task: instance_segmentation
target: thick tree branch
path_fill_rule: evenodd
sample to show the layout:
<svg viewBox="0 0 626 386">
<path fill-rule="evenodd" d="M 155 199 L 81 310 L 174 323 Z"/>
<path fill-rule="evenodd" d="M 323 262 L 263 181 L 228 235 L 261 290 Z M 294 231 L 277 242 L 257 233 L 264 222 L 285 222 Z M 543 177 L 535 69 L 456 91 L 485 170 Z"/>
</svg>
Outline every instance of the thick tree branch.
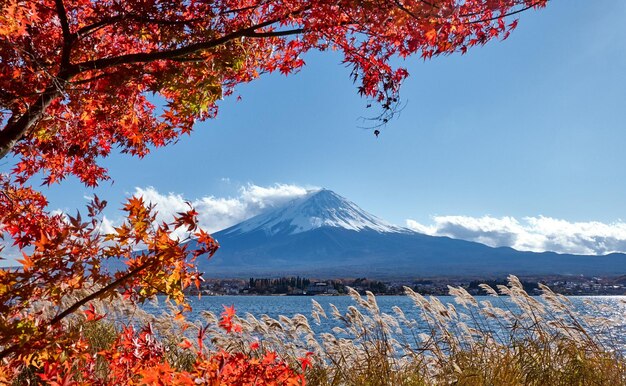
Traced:
<svg viewBox="0 0 626 386">
<path fill-rule="evenodd" d="M 254 34 L 258 29 L 270 26 L 282 20 L 287 16 L 270 20 L 227 34 L 219 38 L 209 41 L 196 43 L 174 49 L 161 51 L 156 51 L 145 53 L 139 53 L 122 55 L 114 57 L 98 59 L 79 63 L 72 66 L 72 71 L 76 73 L 90 70 L 103 69 L 119 65 L 150 62 L 157 60 L 173 59 L 190 54 L 220 46 L 232 40 Z"/>
<path fill-rule="evenodd" d="M 66 71 L 70 64 L 70 54 L 73 38 L 70 30 L 66 11 L 62 0 L 55 0 L 56 8 L 63 34 L 63 45 L 61 57 L 61 69 L 58 76 L 52 79 L 51 83 L 32 105 L 29 106 L 25 112 L 20 115 L 13 115 L 0 133 L 0 159 L 5 157 L 15 145 L 27 132 L 29 128 L 41 119 L 45 111 L 52 102 L 57 98 L 62 95 L 62 88 L 64 83 L 71 78 L 72 74 Z"/>
<path fill-rule="evenodd" d="M 61 64 L 62 68 L 68 66 L 70 62 L 70 58 L 71 46 L 73 41 L 73 37 L 70 30 L 67 15 L 63 1 L 64 0 L 55 0 L 56 9 L 60 22 L 62 30 L 63 36 L 63 45 L 61 59 Z"/>
<path fill-rule="evenodd" d="M 106 77 L 112 75 L 109 73 L 104 72 L 98 75 L 83 79 L 74 81 L 68 82 L 68 86 L 74 86 L 91 83 L 100 79 L 106 78 Z"/>
<path fill-rule="evenodd" d="M 50 104 L 57 98 L 62 95 L 61 91 L 57 85 L 53 84 L 46 89 L 38 98 L 24 113 L 18 116 L 13 115 L 9 120 L 7 124 L 0 133 L 0 159 L 5 157 L 22 137 L 27 133 L 28 129 L 42 118 L 45 111 Z M 61 78 L 60 80 L 64 82 L 66 79 Z"/>
<path fill-rule="evenodd" d="M 64 5 L 63 0 L 55 0 L 55 3 L 57 12 L 60 22 L 62 29 L 64 40 L 69 40 L 71 35 L 66 11 Z"/>
<path fill-rule="evenodd" d="M 257 38 L 272 37 L 276 37 L 294 35 L 300 34 L 307 31 L 303 28 L 297 28 L 299 29 L 285 30 L 279 31 L 257 32 L 252 32 L 245 35 L 245 37 Z"/>
<path fill-rule="evenodd" d="M 105 18 L 99 21 L 81 28 L 76 31 L 76 36 L 81 37 L 87 35 L 100 29 L 106 26 L 113 24 L 118 21 L 122 20 L 122 15 L 116 15 L 118 16 L 113 16 Z"/>
</svg>

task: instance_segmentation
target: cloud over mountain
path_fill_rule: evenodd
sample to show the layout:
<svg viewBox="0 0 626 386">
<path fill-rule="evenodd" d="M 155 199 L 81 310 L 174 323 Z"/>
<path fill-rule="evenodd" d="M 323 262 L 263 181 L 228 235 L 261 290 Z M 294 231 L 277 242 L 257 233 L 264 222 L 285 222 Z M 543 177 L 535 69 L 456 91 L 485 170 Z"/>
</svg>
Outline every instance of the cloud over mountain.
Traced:
<svg viewBox="0 0 626 386">
<path fill-rule="evenodd" d="M 588 222 L 569 222 L 564 220 L 541 216 L 535 217 L 525 217 L 520 220 L 510 217 L 504 217 L 498 218 L 490 216 L 477 217 L 463 216 L 434 216 L 433 224 L 425 225 L 410 219 L 405 222 L 407 227 L 418 232 L 435 236 L 444 236 L 478 242 L 495 247 L 506 246 L 525 251 L 552 251 L 562 253 L 603 255 L 614 252 L 626 252 L 626 223 L 620 221 L 608 224 L 594 221 Z"/>
<path fill-rule="evenodd" d="M 307 188 L 295 185 L 285 184 L 276 184 L 265 187 L 251 184 L 240 187 L 237 197 L 216 197 L 212 195 L 191 199 L 185 197 L 181 194 L 172 192 L 165 194 L 152 187 L 136 188 L 134 195 L 143 197 L 144 201 L 155 204 L 158 212 L 157 222 L 164 221 L 169 222 L 177 212 L 189 210 L 188 201 L 199 214 L 198 218 L 200 227 L 209 232 L 214 232 L 231 226 L 263 212 L 267 209 L 278 207 L 295 198 L 303 196 L 307 193 Z"/>
</svg>

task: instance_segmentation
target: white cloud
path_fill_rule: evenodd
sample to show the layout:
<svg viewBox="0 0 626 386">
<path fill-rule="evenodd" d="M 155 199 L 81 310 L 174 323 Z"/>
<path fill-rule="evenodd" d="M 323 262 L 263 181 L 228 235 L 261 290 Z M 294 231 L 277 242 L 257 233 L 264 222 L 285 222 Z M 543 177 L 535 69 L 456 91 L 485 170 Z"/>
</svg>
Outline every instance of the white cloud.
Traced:
<svg viewBox="0 0 626 386">
<path fill-rule="evenodd" d="M 499 218 L 488 216 L 479 217 L 459 216 L 434 216 L 432 225 L 425 225 L 410 219 L 406 221 L 407 227 L 421 233 L 436 236 L 442 236 L 479 242 L 494 247 L 506 246 L 525 251 L 552 251 L 561 253 L 584 254 L 595 254 L 600 255 L 615 252 L 626 252 L 626 223 L 619 221 L 608 224 L 597 222 L 569 222 L 564 220 L 541 216 L 537 217 L 525 217 L 520 220 L 510 217 Z"/>
<path fill-rule="evenodd" d="M 143 197 L 144 202 L 154 204 L 157 212 L 156 223 L 171 222 L 175 213 L 189 210 L 188 202 L 198 213 L 199 226 L 206 231 L 212 233 L 236 224 L 272 208 L 280 206 L 293 199 L 303 196 L 316 187 L 305 187 L 287 184 L 276 184 L 264 187 L 252 184 L 248 184 L 239 188 L 238 196 L 234 197 L 225 197 L 206 196 L 193 199 L 189 199 L 178 193 L 162 193 L 153 187 L 136 187 L 133 195 Z M 0 252 L 0 267 L 17 265 L 16 260 L 22 257 L 18 248 L 12 247 L 4 240 L 0 240 L 0 244 L 5 246 L 4 250 Z M 99 230 L 103 234 L 114 232 L 114 226 L 120 226 L 122 218 L 112 219 L 103 215 Z M 181 239 L 186 237 L 184 229 L 180 229 L 172 235 Z M 55 210 L 52 214 L 64 214 L 63 210 Z M 85 198 L 91 201 L 91 196 Z"/>
<path fill-rule="evenodd" d="M 222 197 L 208 196 L 192 199 L 188 199 L 177 193 L 170 193 L 164 194 L 157 191 L 154 187 L 136 188 L 134 195 L 143 197 L 145 202 L 155 204 L 158 212 L 157 222 L 170 222 L 175 213 L 189 210 L 188 201 L 198 213 L 199 226 L 206 231 L 213 232 L 229 227 L 254 216 L 268 209 L 279 206 L 295 198 L 305 195 L 309 189 L 297 185 L 277 184 L 265 187 L 249 184 L 240 188 L 238 196 L 226 198 Z"/>
<path fill-rule="evenodd" d="M 110 219 L 105 216 L 103 216 L 101 223 L 100 221 L 99 232 L 102 234 L 110 234 L 115 232 L 114 228 L 115 224 Z"/>
</svg>

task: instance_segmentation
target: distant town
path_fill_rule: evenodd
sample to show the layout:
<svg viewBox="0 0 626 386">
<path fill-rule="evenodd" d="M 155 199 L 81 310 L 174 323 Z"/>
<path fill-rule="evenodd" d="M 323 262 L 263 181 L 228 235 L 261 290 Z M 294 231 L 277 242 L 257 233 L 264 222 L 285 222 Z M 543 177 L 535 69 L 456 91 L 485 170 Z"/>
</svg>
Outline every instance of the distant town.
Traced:
<svg viewBox="0 0 626 386">
<path fill-rule="evenodd" d="M 423 295 L 448 295 L 448 286 L 463 287 L 472 295 L 482 295 L 486 293 L 478 286 L 483 283 L 487 284 L 494 288 L 498 285 L 506 285 L 506 278 L 483 279 L 473 278 L 451 278 L 443 277 L 393 281 L 381 281 L 364 278 L 332 279 L 327 280 L 295 276 L 297 277 L 233 279 L 208 279 L 201 285 L 200 290 L 193 288 L 190 292 L 195 294 L 200 293 L 211 296 L 230 295 L 275 295 L 302 296 L 325 295 L 330 296 L 347 294 L 347 287 L 351 287 L 361 293 L 370 291 L 377 295 L 402 295 L 406 286 Z M 626 295 L 626 275 L 617 277 L 552 276 L 544 277 L 519 277 L 526 291 L 533 296 L 541 293 L 537 283 L 547 284 L 553 291 L 561 294 L 573 296 L 578 295 Z"/>
</svg>

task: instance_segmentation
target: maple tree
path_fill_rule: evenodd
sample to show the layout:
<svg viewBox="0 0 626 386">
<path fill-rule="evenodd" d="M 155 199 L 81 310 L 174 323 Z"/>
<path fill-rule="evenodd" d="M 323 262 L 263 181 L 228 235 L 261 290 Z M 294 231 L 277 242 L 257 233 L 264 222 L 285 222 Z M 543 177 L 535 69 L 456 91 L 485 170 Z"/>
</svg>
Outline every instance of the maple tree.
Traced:
<svg viewBox="0 0 626 386">
<path fill-rule="evenodd" d="M 63 320 L 83 309 L 90 319 L 97 318 L 88 303 L 120 291 L 133 303 L 160 292 L 166 293 L 187 310 L 183 289 L 201 280 L 192 260 L 215 252 L 218 244 L 196 225 L 194 209 L 179 214 L 168 224 L 155 224 L 155 209 L 136 197 L 125 203 L 126 221 L 111 234 L 101 234 L 101 213 L 107 203 L 95 197 L 84 217 L 50 213 L 45 195 L 28 185 L 31 178 L 41 172 L 44 184 L 58 183 L 71 174 L 90 187 L 110 178 L 99 162 L 115 149 L 143 158 L 151 149 L 175 142 L 180 135 L 191 133 L 194 123 L 217 116 L 217 101 L 233 93 L 235 86 L 276 70 L 288 75 L 305 65 L 301 55 L 312 49 L 340 51 L 362 96 L 376 101 L 382 109 L 381 122 L 387 122 L 398 101 L 401 82 L 409 75 L 405 68 L 392 66 L 392 58 L 418 55 L 425 59 L 442 54 L 460 53 L 495 38 L 506 38 L 518 23 L 511 16 L 531 8 L 545 7 L 545 0 L 129 0 L 0 0 L 0 159 L 10 155 L 11 172 L 0 176 L 0 235 L 23 251 L 22 269 L 0 270 L 0 359 L 5 369 L 45 365 L 47 359 L 81 349 L 81 338 L 64 327 Z M 198 248 L 192 251 L 172 234 L 181 228 L 198 241 Z M 109 260 L 123 261 L 128 268 L 111 274 L 104 268 Z M 54 305 L 53 316 L 36 309 L 38 301 Z M 87 292 L 68 305 L 64 300 L 79 291 Z M 156 106 L 149 95 L 157 94 L 164 105 Z"/>
</svg>

